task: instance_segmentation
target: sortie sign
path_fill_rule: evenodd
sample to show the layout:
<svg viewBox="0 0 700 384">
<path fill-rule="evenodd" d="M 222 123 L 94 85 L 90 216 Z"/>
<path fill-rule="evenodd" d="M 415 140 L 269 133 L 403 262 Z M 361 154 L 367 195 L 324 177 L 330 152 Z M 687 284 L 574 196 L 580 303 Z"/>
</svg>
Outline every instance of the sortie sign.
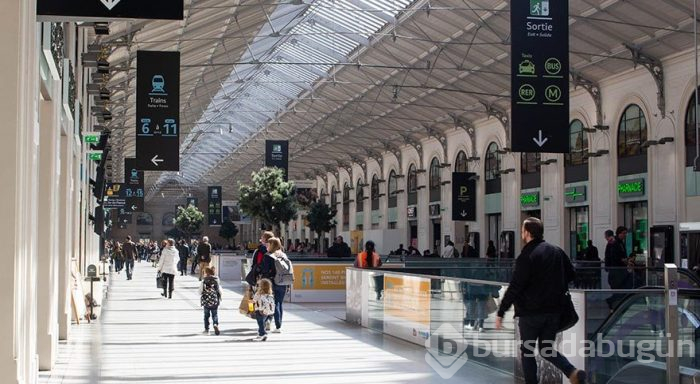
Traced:
<svg viewBox="0 0 700 384">
<path fill-rule="evenodd" d="M 536 152 L 569 153 L 569 67 L 568 0 L 520 0 L 511 2 L 511 55 L 512 59 L 511 74 L 511 142 L 513 152 Z"/>
<path fill-rule="evenodd" d="M 136 165 L 140 171 L 179 171 L 179 148 L 180 70 L 180 52 L 173 52 L 138 51 L 137 56 L 136 143 Z"/>
<path fill-rule="evenodd" d="M 138 19 L 183 20 L 183 0 L 62 0 L 37 0 L 37 21 L 71 21 L 106 20 L 125 18 Z"/>
<path fill-rule="evenodd" d="M 289 142 L 282 140 L 266 140 L 266 148 L 265 167 L 276 167 L 284 170 L 284 178 L 286 182 L 288 179 L 288 170 Z"/>
</svg>

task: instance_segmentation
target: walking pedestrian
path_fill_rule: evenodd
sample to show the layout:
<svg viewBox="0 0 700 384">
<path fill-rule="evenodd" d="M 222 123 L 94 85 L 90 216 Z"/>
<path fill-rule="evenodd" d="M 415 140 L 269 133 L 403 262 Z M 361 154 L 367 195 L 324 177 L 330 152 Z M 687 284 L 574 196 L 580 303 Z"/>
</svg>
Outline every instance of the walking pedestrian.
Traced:
<svg viewBox="0 0 700 384">
<path fill-rule="evenodd" d="M 211 255 L 212 247 L 207 236 L 203 236 L 202 241 L 197 248 L 197 252 L 199 259 L 199 263 L 200 273 L 199 280 L 201 281 L 204 273 L 204 269 L 210 265 L 211 259 Z"/>
<path fill-rule="evenodd" d="M 132 278 L 134 263 L 137 257 L 137 249 L 136 244 L 132 241 L 131 236 L 127 236 L 126 241 L 123 246 L 122 249 L 124 260 L 126 270 L 127 280 L 131 280 Z"/>
<path fill-rule="evenodd" d="M 215 274 L 214 268 L 210 267 L 205 267 L 205 276 L 200 285 L 199 289 L 200 299 L 200 303 L 204 311 L 204 324 L 205 328 L 204 333 L 209 335 L 209 319 L 211 317 L 215 335 L 219 335 L 220 333 L 219 327 L 218 310 L 221 300 L 221 291 L 218 277 Z"/>
<path fill-rule="evenodd" d="M 181 239 L 178 246 L 179 258 L 179 262 L 178 267 L 181 277 L 185 275 L 187 271 L 187 263 L 189 256 L 189 247 L 184 239 Z"/>
<path fill-rule="evenodd" d="M 497 312 L 496 329 L 501 329 L 503 317 L 506 311 L 514 304 L 522 341 L 521 348 L 522 366 L 526 384 L 538 384 L 537 364 L 535 356 L 535 346 L 537 346 L 541 357 L 550 362 L 565 374 L 573 384 L 586 383 L 586 373 L 574 367 L 568 360 L 555 349 L 556 335 L 561 326 L 560 322 L 569 282 L 574 280 L 575 272 L 570 260 L 563 250 L 544 241 L 543 237 L 544 227 L 539 219 L 531 217 L 522 222 L 521 237 L 525 245 L 516 261 L 515 268 L 511 281 Z"/>
<path fill-rule="evenodd" d="M 167 245 L 162 249 L 162 253 L 156 270 L 161 273 L 164 280 L 163 291 L 162 296 L 172 299 L 172 293 L 174 289 L 174 278 L 177 273 L 177 264 L 179 260 L 178 252 L 175 246 L 175 241 L 169 238 L 166 242 Z"/>
<path fill-rule="evenodd" d="M 293 269 L 292 264 L 283 250 L 280 238 L 273 237 L 268 240 L 268 248 L 269 256 L 273 261 L 274 270 L 273 287 L 273 291 L 275 303 L 275 307 L 274 320 L 276 328 L 272 333 L 280 333 L 281 331 L 283 316 L 283 302 L 289 287 L 293 282 Z"/>
<path fill-rule="evenodd" d="M 275 309 L 275 302 L 272 289 L 272 282 L 268 279 L 261 279 L 258 285 L 258 289 L 253 298 L 256 319 L 258 324 L 258 336 L 253 341 L 267 341 L 267 334 L 266 325 L 273 317 Z"/>
</svg>

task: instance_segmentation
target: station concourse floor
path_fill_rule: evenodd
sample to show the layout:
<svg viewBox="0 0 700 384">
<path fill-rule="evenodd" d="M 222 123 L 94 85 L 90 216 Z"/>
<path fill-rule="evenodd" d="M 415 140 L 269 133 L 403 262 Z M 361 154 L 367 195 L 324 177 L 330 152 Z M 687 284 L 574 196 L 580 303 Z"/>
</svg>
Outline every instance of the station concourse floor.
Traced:
<svg viewBox="0 0 700 384">
<path fill-rule="evenodd" d="M 173 298 L 168 301 L 155 286 L 155 269 L 147 262 L 136 262 L 133 280 L 127 282 L 124 270 L 121 274 L 114 273 L 101 320 L 90 324 L 73 325 L 70 342 L 60 342 L 57 364 L 51 372 L 40 372 L 39 383 L 232 383 L 251 382 L 274 383 L 353 383 L 412 383 L 513 384 L 513 377 L 468 361 L 451 379 L 442 379 L 425 361 L 425 348 L 345 322 L 340 311 L 342 305 L 300 305 L 285 303 L 283 334 L 271 334 L 267 342 L 252 341 L 257 334 L 257 322 L 238 313 L 241 287 L 240 283 L 223 282 L 223 301 L 219 311 L 221 335 L 203 335 L 203 312 L 199 306 L 198 279 L 192 276 L 176 276 Z"/>
</svg>

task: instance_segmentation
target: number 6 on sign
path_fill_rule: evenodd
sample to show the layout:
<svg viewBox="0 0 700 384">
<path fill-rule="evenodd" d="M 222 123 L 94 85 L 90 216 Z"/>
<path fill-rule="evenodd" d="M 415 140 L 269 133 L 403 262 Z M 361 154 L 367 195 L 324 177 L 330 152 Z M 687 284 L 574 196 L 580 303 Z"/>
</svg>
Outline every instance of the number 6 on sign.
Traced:
<svg viewBox="0 0 700 384">
<path fill-rule="evenodd" d="M 141 134 L 147 135 L 150 134 L 150 125 L 151 119 L 145 118 L 143 119 L 141 119 L 142 126 L 141 127 Z"/>
</svg>

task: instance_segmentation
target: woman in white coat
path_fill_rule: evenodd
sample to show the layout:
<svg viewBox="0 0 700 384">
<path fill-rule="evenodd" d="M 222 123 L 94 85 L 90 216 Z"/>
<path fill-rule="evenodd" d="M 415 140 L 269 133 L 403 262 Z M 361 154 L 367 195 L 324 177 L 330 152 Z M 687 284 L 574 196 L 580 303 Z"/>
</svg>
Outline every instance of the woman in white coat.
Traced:
<svg viewBox="0 0 700 384">
<path fill-rule="evenodd" d="M 174 289 L 174 277 L 178 272 L 177 267 L 179 260 L 179 253 L 175 245 L 175 241 L 172 239 L 167 239 L 167 246 L 162 250 L 162 254 L 157 267 L 157 271 L 160 273 L 164 280 L 162 296 L 172 299 L 172 293 Z"/>
</svg>

